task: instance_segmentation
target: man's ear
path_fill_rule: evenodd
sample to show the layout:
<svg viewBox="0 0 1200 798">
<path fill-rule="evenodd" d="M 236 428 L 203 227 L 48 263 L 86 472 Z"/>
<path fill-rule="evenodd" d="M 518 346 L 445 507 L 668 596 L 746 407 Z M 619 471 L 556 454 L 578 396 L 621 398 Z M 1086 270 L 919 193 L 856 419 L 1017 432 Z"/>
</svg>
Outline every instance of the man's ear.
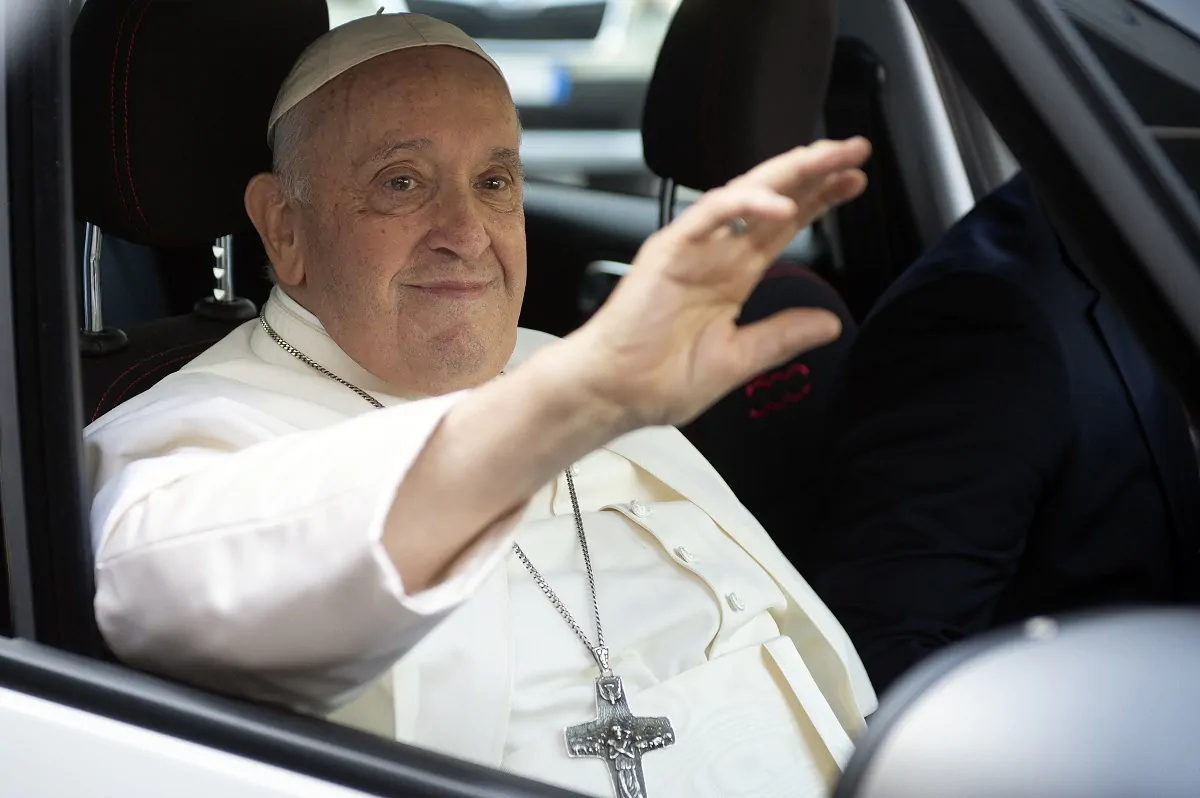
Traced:
<svg viewBox="0 0 1200 798">
<path fill-rule="evenodd" d="M 244 194 L 245 208 L 263 243 L 266 254 L 280 283 L 295 287 L 304 281 L 305 269 L 302 245 L 303 238 L 299 226 L 299 212 L 289 200 L 278 177 L 271 173 L 261 173 L 250 179 Z"/>
</svg>

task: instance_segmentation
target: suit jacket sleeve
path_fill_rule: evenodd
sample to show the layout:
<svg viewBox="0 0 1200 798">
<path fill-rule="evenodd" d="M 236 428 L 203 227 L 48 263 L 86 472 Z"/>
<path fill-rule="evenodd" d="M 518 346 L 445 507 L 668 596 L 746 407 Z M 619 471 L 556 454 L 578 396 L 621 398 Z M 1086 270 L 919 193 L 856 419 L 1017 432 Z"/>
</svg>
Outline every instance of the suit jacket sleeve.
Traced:
<svg viewBox="0 0 1200 798">
<path fill-rule="evenodd" d="M 311 431 L 288 429 L 255 402 L 222 396 L 166 396 L 91 426 L 84 436 L 95 495 L 90 516 L 96 554 L 96 612 L 99 625 L 113 652 L 129 664 L 221 691 L 323 714 L 345 703 L 385 671 L 471 593 L 503 557 L 516 516 L 501 521 L 464 556 L 449 579 L 422 593 L 409 596 L 381 543 L 384 520 L 406 472 L 460 393 L 382 410 Z"/>
<path fill-rule="evenodd" d="M 849 632 L 879 692 L 920 659 L 940 647 L 988 627 L 995 608 L 1020 559 L 1041 498 L 1055 472 L 1068 436 L 1069 402 L 1062 359 L 1050 326 L 1028 296 L 1002 279 L 973 273 L 942 277 L 908 292 L 867 322 L 848 361 L 839 395 L 831 400 L 827 497 L 822 522 L 805 565 L 817 590 Z"/>
</svg>

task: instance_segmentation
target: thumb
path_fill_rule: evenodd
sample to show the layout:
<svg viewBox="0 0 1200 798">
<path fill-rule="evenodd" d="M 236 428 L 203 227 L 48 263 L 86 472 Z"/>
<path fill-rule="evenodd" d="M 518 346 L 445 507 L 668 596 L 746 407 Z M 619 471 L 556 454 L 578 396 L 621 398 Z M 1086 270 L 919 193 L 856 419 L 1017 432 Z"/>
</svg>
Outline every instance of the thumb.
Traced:
<svg viewBox="0 0 1200 798">
<path fill-rule="evenodd" d="M 830 343 L 840 336 L 842 330 L 840 318 L 828 310 L 814 308 L 795 308 L 779 312 L 765 319 L 739 328 L 733 338 L 731 350 L 739 371 L 744 372 L 743 379 L 748 379 L 765 370 L 787 362 L 797 355 Z"/>
</svg>

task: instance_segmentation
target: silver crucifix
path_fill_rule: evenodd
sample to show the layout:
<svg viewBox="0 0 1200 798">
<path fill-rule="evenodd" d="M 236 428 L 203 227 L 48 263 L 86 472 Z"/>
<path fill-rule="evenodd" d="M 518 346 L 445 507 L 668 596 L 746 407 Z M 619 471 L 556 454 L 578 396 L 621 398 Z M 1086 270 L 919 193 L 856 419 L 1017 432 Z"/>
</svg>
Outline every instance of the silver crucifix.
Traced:
<svg viewBox="0 0 1200 798">
<path fill-rule="evenodd" d="M 564 730 L 569 757 L 593 757 L 603 759 L 608 767 L 615 794 L 620 798 L 647 798 L 641 758 L 645 753 L 667 747 L 675 742 L 674 732 L 669 719 L 665 717 L 635 717 L 629 709 L 620 677 L 613 676 L 605 666 L 606 673 L 596 679 L 598 718 L 590 722 L 570 727 Z"/>
</svg>

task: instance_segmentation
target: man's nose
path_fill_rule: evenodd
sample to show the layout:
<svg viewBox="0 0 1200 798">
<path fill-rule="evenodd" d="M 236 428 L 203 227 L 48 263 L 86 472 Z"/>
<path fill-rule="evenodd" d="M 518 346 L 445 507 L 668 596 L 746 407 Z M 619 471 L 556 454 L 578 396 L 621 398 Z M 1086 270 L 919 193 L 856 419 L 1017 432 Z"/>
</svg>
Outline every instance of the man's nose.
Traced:
<svg viewBox="0 0 1200 798">
<path fill-rule="evenodd" d="M 470 187 L 446 186 L 439 190 L 438 196 L 432 208 L 432 217 L 427 239 L 428 246 L 432 249 L 456 256 L 462 260 L 470 262 L 480 258 L 490 245 L 490 237 L 484 223 L 484 208 Z"/>
</svg>

